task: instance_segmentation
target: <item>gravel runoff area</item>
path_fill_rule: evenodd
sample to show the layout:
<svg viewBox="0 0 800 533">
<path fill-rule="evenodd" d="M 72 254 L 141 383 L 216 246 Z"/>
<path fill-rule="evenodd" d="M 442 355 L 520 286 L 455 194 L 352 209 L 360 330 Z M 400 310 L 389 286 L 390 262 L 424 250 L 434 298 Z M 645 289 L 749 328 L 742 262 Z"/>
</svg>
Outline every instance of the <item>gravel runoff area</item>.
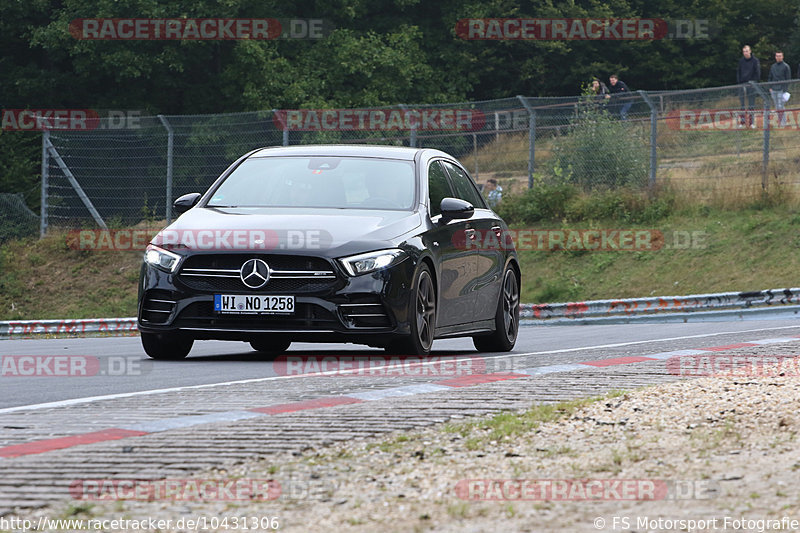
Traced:
<svg viewBox="0 0 800 533">
<path fill-rule="evenodd" d="M 800 424 L 800 380 L 794 367 L 788 374 L 771 377 L 706 377 L 611 394 L 598 400 L 535 407 L 526 414 L 506 414 L 394 435 L 386 439 L 368 439 L 342 443 L 296 456 L 286 455 L 203 473 L 197 479 L 275 480 L 281 483 L 281 498 L 268 501 L 121 501 L 88 503 L 81 501 L 25 512 L 23 518 L 161 519 L 174 521 L 164 531 L 189 531 L 193 528 L 175 521 L 205 517 L 199 530 L 232 531 L 270 530 L 273 525 L 280 531 L 458 531 L 800 531 L 800 457 L 796 437 Z"/>
</svg>

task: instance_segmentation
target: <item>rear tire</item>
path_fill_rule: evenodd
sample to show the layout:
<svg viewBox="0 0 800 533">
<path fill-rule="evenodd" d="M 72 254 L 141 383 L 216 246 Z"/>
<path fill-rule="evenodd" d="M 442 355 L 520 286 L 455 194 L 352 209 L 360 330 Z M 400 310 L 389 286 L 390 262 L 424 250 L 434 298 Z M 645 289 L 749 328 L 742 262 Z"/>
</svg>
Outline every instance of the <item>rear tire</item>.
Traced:
<svg viewBox="0 0 800 533">
<path fill-rule="evenodd" d="M 411 334 L 404 338 L 392 342 L 385 348 L 388 354 L 403 355 L 429 355 L 434 338 L 436 319 L 436 293 L 430 268 L 423 262 L 415 274 L 414 283 L 409 302 Z"/>
<path fill-rule="evenodd" d="M 519 292 L 519 285 L 515 270 L 509 265 L 505 271 L 501 288 L 495 319 L 495 331 L 490 335 L 473 337 L 473 343 L 476 349 L 481 352 L 507 352 L 514 348 L 519 329 L 519 307 L 520 303 Z"/>
<path fill-rule="evenodd" d="M 161 334 L 140 332 L 142 345 L 149 358 L 165 360 L 177 360 L 185 358 L 191 350 L 194 340 L 179 334 Z"/>
<path fill-rule="evenodd" d="M 291 341 L 279 339 L 257 339 L 250 342 L 251 347 L 255 350 L 261 353 L 271 355 L 277 355 L 283 353 L 289 348 Z"/>
</svg>

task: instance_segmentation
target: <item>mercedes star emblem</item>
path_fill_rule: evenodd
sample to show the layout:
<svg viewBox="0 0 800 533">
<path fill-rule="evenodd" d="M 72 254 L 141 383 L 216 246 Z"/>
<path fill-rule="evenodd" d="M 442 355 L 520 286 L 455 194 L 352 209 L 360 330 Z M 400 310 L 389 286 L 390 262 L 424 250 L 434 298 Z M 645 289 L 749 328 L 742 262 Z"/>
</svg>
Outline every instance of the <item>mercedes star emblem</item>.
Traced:
<svg viewBox="0 0 800 533">
<path fill-rule="evenodd" d="M 243 264 L 240 270 L 240 277 L 243 283 L 248 287 L 252 289 L 257 289 L 262 287 L 268 282 L 270 275 L 270 270 L 266 262 L 260 259 L 250 259 Z"/>
</svg>

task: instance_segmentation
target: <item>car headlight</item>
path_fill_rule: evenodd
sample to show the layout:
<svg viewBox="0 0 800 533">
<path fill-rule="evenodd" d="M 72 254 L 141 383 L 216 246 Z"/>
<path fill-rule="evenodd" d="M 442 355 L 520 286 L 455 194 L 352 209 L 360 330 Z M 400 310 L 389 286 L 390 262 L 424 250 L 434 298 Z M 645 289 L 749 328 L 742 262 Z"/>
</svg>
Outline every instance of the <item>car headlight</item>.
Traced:
<svg viewBox="0 0 800 533">
<path fill-rule="evenodd" d="M 357 276 L 392 266 L 404 260 L 408 256 L 405 252 L 399 249 L 386 249 L 352 256 L 338 259 L 347 273 L 351 276 Z"/>
<path fill-rule="evenodd" d="M 150 265 L 169 272 L 174 272 L 177 268 L 180 262 L 181 256 L 151 244 L 147 246 L 144 258 L 145 262 Z"/>
</svg>

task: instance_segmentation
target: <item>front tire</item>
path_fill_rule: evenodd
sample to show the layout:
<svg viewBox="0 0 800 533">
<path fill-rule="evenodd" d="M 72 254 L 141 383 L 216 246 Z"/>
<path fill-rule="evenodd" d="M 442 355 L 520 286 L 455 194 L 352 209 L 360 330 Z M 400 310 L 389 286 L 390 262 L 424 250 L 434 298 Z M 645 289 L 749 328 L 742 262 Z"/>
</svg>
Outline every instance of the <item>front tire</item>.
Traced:
<svg viewBox="0 0 800 533">
<path fill-rule="evenodd" d="M 149 357 L 154 359 L 169 360 L 177 360 L 185 358 L 191 350 L 194 340 L 179 334 L 160 334 L 141 332 L 140 335 L 143 348 Z"/>
<path fill-rule="evenodd" d="M 519 329 L 519 307 L 520 303 L 519 290 L 519 285 L 515 270 L 509 265 L 505 271 L 495 318 L 495 330 L 491 335 L 473 337 L 473 343 L 476 349 L 481 352 L 507 352 L 514 348 Z"/>
<path fill-rule="evenodd" d="M 436 319 L 436 293 L 430 268 L 423 262 L 416 272 L 409 306 L 410 312 L 411 334 L 405 338 L 393 342 L 386 347 L 386 351 L 392 354 L 405 355 L 429 355 L 434 338 Z"/>
</svg>

